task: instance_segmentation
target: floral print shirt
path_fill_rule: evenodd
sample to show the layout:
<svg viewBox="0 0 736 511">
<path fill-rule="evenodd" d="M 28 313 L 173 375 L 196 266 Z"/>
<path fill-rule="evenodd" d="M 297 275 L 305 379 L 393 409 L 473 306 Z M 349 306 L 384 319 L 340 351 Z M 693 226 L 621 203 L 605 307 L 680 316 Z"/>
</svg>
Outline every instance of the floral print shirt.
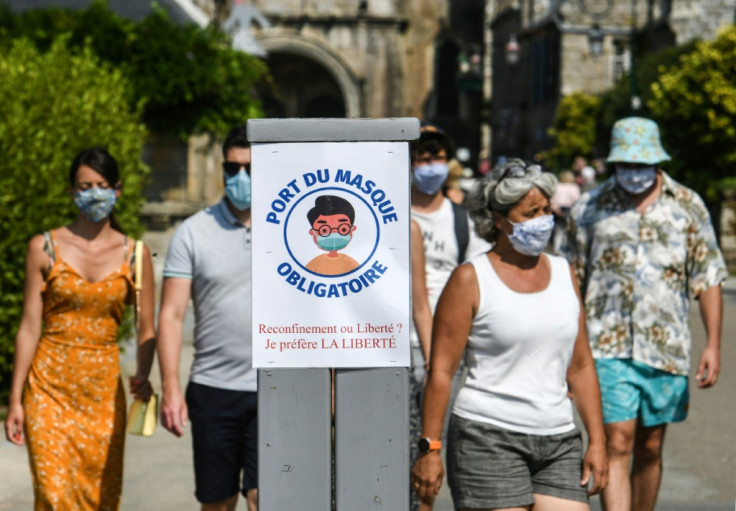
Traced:
<svg viewBox="0 0 736 511">
<path fill-rule="evenodd" d="M 618 187 L 614 176 L 585 195 L 573 206 L 560 252 L 568 259 L 575 269 L 584 298 L 589 338 L 595 358 L 631 358 L 654 368 L 675 374 L 687 375 L 690 364 L 691 339 L 688 323 L 690 298 L 725 280 L 727 271 L 707 209 L 699 196 L 660 171 L 663 179 L 661 195 L 642 214 L 638 213 L 628 195 Z"/>
</svg>

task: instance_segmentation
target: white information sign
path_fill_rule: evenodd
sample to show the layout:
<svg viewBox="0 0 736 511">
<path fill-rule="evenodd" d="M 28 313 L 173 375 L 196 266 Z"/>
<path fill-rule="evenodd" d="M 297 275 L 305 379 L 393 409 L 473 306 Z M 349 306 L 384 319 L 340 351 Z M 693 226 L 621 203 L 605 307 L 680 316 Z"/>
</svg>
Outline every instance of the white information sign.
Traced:
<svg viewBox="0 0 736 511">
<path fill-rule="evenodd" d="M 295 367 L 378 367 L 410 365 L 409 328 L 410 324 L 409 181 L 408 142 L 311 142 L 307 143 L 256 143 L 252 147 L 253 366 L 260 368 Z"/>
</svg>

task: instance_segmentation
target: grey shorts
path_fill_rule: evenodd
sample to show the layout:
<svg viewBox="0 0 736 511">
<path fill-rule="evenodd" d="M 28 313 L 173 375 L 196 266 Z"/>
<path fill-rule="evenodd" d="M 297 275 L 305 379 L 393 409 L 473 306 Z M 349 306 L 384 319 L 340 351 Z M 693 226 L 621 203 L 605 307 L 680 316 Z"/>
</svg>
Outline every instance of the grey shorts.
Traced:
<svg viewBox="0 0 736 511">
<path fill-rule="evenodd" d="M 577 429 L 562 434 L 546 436 L 523 434 L 499 428 L 489 424 L 465 419 L 452 415 L 448 431 L 447 460 L 448 482 L 456 509 L 467 508 L 479 508 L 488 509 L 527 506 L 534 504 L 533 494 L 541 494 L 579 502 L 588 502 L 587 487 L 581 486 L 583 453 L 581 434 Z"/>
</svg>

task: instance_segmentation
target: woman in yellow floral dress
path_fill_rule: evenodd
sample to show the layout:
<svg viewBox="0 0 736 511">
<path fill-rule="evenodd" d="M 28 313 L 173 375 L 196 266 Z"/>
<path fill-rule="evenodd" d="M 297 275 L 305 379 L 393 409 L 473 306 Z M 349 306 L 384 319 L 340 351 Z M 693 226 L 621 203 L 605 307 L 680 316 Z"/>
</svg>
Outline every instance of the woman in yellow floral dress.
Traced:
<svg viewBox="0 0 736 511">
<path fill-rule="evenodd" d="M 133 241 L 122 233 L 111 211 L 121 189 L 116 160 L 104 149 L 88 148 L 76 157 L 70 169 L 70 193 L 80 210 L 78 218 L 71 224 L 31 238 L 27 252 L 24 309 L 16 341 L 15 362 L 5 435 L 11 442 L 21 445 L 27 442 L 33 482 L 36 510 L 118 510 L 121 495 L 126 405 L 119 367 L 119 352 L 116 340 L 125 306 L 134 302 Z M 147 400 L 152 392 L 148 377 L 153 360 L 155 339 L 153 315 L 153 272 L 150 254 L 144 246 L 139 320 L 140 328 L 136 373 L 129 381 L 133 396 Z"/>
</svg>

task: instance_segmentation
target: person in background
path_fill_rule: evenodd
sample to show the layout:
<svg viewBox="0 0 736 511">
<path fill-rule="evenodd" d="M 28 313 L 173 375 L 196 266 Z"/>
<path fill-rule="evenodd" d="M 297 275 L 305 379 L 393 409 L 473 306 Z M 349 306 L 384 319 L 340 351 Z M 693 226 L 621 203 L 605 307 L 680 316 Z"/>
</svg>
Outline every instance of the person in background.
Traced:
<svg viewBox="0 0 736 511">
<path fill-rule="evenodd" d="M 543 253 L 554 226 L 550 204 L 557 182 L 555 176 L 515 158 L 489 172 L 467 200 L 479 234 L 494 245 L 491 251 L 455 268 L 440 298 L 434 319 L 430 371 L 423 404 L 421 457 L 414 464 L 411 481 L 420 498 L 438 494 L 444 473 L 440 455 L 443 422 L 452 380 L 464 353 L 469 368 L 466 380 L 456 399 L 449 424 L 447 452 L 448 480 L 456 510 L 517 509 L 587 511 L 589 495 L 597 493 L 607 484 L 607 465 L 600 397 L 594 363 L 586 335 L 585 318 L 574 271 L 564 258 Z M 583 454 L 582 438 L 574 423 L 572 404 L 576 405 L 588 435 L 588 448 Z"/>
<path fill-rule="evenodd" d="M 581 181 L 580 188 L 582 192 L 589 191 L 597 186 L 596 179 L 596 172 L 594 168 L 586 165 L 581 171 Z"/>
<path fill-rule="evenodd" d="M 575 174 L 570 170 L 565 170 L 559 173 L 559 183 L 553 195 L 550 200 L 551 209 L 554 216 L 555 223 L 555 227 L 552 238 L 552 244 L 553 252 L 557 252 L 564 236 L 565 225 L 567 216 L 572 205 L 579 199 L 581 192 L 580 188 L 575 181 Z"/>
<path fill-rule="evenodd" d="M 443 186 L 443 192 L 444 196 L 450 199 L 454 203 L 459 204 L 463 204 L 465 197 L 465 193 L 460 186 L 460 180 L 463 175 L 463 166 L 457 159 L 453 158 L 448 163 L 448 167 L 449 171 L 448 176 Z"/>
<path fill-rule="evenodd" d="M 163 273 L 164 278 L 159 319 L 159 340 L 158 349 L 163 389 L 161 416 L 163 426 L 178 437 L 191 419 L 196 495 L 203 511 L 232 511 L 236 509 L 239 490 L 246 499 L 249 511 L 257 510 L 257 377 L 252 364 L 251 341 L 251 305 L 250 208 L 251 200 L 250 173 L 251 151 L 244 125 L 230 130 L 223 144 L 223 175 L 226 196 L 217 204 L 209 207 L 187 219 L 176 230 L 169 246 Z M 185 397 L 179 385 L 179 360 L 183 338 L 183 324 L 190 296 L 194 306 L 194 358 Z"/>
<path fill-rule="evenodd" d="M 579 155 L 575 156 L 571 165 L 571 168 L 575 175 L 575 181 L 581 188 L 584 184 L 584 179 L 582 175 L 583 169 L 588 165 L 585 157 Z"/>
<path fill-rule="evenodd" d="M 660 143 L 658 124 L 641 116 L 618 120 L 613 126 L 610 152 L 607 161 L 615 167 L 615 175 L 585 195 L 571 209 L 566 238 L 560 250 L 576 269 L 584 298 L 588 330 L 601 388 L 611 482 L 603 494 L 603 506 L 607 511 L 654 510 L 662 473 L 662 448 L 668 424 L 685 420 L 688 411 L 691 340 L 688 321 L 691 297 L 698 300 L 707 336 L 707 344 L 699 360 L 696 379 L 699 388 L 714 386 L 719 376 L 722 311 L 721 284 L 728 274 L 707 209 L 698 195 L 669 177 L 658 165 L 671 159 Z"/>
<path fill-rule="evenodd" d="M 411 220 L 411 268 L 412 290 L 412 308 L 413 324 L 418 338 L 423 360 L 427 361 L 424 366 L 425 372 L 429 361 L 432 321 L 432 313 L 427 295 L 425 261 L 423 241 L 421 230 L 418 224 Z M 421 387 L 424 382 L 417 382 Z M 422 394 L 420 387 L 418 396 Z"/>
<path fill-rule="evenodd" d="M 114 216 L 113 210 L 122 190 L 117 161 L 106 149 L 91 147 L 80 152 L 73 160 L 69 173 L 70 194 L 80 212 L 71 224 L 34 236 L 29 242 L 26 259 L 25 294 L 21 323 L 17 335 L 12 385 L 5 429 L 8 440 L 19 445 L 27 442 L 34 489 L 35 509 L 66 509 L 83 510 L 118 509 L 122 490 L 126 411 L 124 391 L 120 375 L 118 336 L 126 305 L 134 304 L 134 241 L 124 234 Z M 135 398 L 148 401 L 153 391 L 148 380 L 155 350 L 153 269 L 149 250 L 144 246 L 142 268 L 136 374 L 130 378 L 130 390 Z"/>
</svg>

